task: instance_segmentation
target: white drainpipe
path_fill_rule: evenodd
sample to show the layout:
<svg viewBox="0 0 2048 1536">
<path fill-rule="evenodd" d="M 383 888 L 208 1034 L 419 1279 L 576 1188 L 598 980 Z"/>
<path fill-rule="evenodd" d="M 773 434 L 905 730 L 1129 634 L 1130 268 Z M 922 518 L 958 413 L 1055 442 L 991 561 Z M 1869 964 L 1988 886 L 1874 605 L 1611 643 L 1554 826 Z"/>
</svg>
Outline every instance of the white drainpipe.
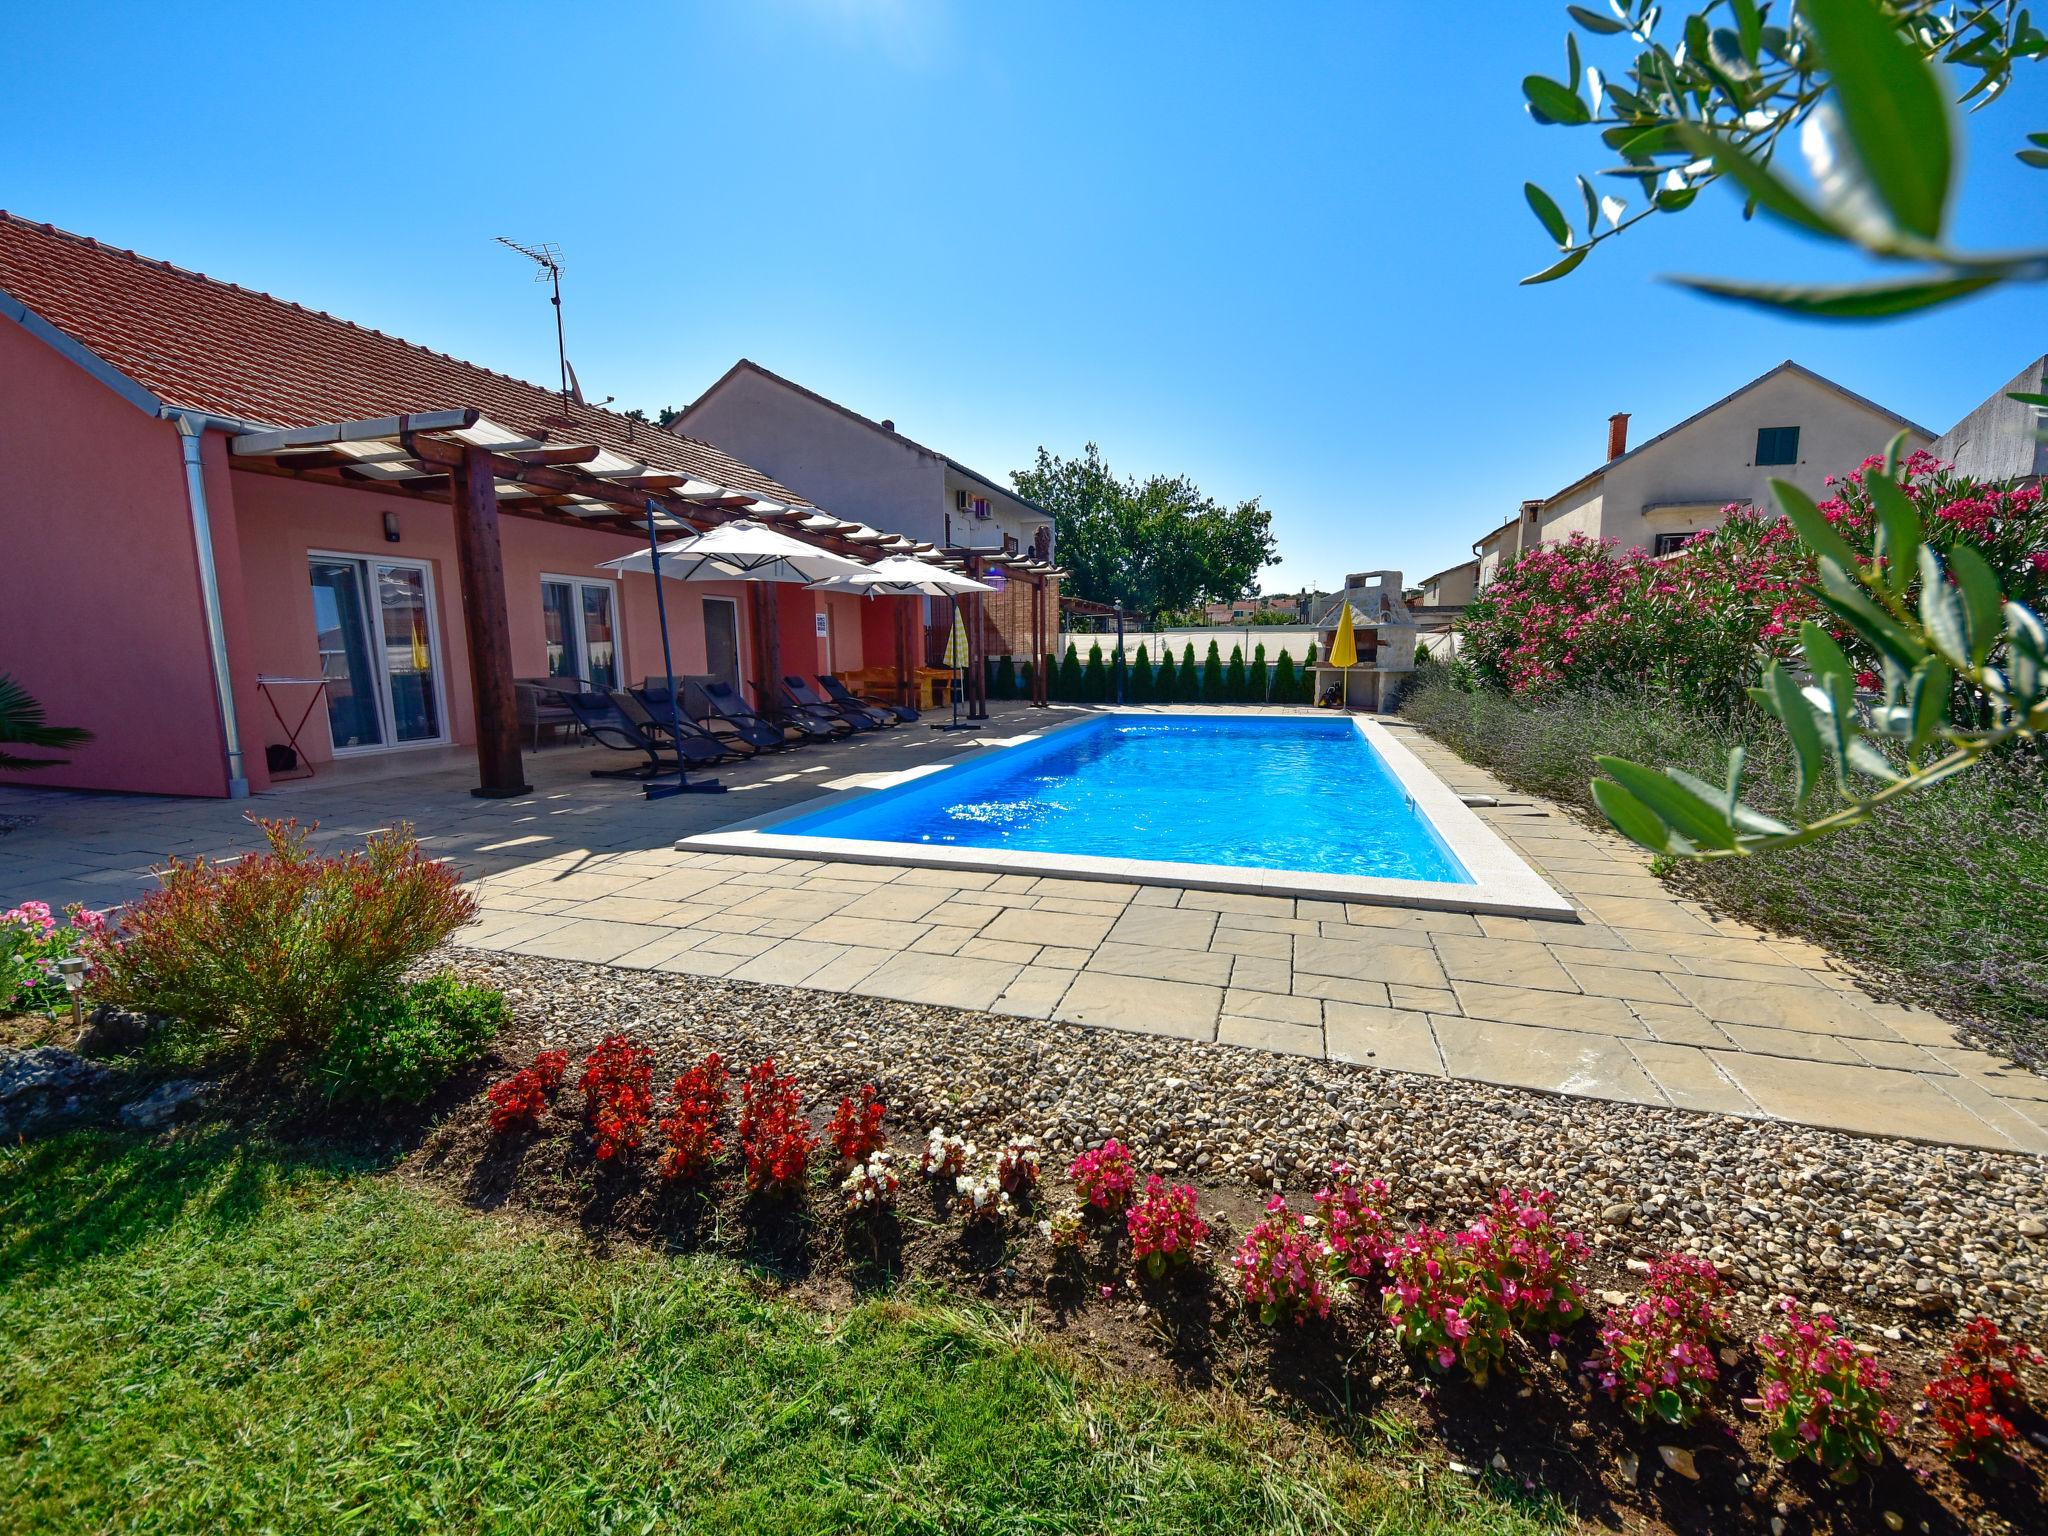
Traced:
<svg viewBox="0 0 2048 1536">
<path fill-rule="evenodd" d="M 179 434 L 213 675 L 226 745 L 229 798 L 246 798 L 250 792 L 243 759 L 225 637 L 220 594 L 204 480 L 201 445 L 206 418 L 181 411 L 171 416 Z"/>
</svg>

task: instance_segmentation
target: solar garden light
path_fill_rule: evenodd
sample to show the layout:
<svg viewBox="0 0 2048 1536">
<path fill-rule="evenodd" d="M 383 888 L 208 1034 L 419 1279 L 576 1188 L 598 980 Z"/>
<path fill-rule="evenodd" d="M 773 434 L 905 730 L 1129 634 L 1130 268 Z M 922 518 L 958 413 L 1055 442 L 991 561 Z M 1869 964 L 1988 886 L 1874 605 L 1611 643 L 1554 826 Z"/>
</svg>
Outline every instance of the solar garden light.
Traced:
<svg viewBox="0 0 2048 1536">
<path fill-rule="evenodd" d="M 61 958 L 56 963 L 56 969 L 63 986 L 71 998 L 74 1026 L 83 1029 L 82 1003 L 84 982 L 90 963 L 85 957 L 75 955 Z"/>
</svg>

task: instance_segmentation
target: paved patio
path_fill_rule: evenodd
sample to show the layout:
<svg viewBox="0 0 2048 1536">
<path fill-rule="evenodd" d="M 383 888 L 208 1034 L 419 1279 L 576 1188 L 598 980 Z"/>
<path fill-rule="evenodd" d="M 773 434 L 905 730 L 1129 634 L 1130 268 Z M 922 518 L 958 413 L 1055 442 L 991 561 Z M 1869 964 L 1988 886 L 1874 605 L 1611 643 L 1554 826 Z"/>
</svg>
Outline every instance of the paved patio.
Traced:
<svg viewBox="0 0 2048 1536">
<path fill-rule="evenodd" d="M 2048 1153 L 2048 1080 L 1962 1045 L 1939 1017 L 1871 999 L 1819 948 L 1716 918 L 1665 890 L 1632 845 L 1499 784 L 1413 730 L 1402 739 L 1455 789 L 1501 798 L 1479 814 L 1581 912 L 1575 924 L 1079 880 L 677 852 L 673 840 L 1034 728 L 1045 716 L 999 704 L 990 729 L 971 738 L 908 728 L 722 770 L 733 794 L 645 802 L 634 784 L 590 779 L 587 769 L 619 760 L 596 749 L 550 749 L 530 759 L 531 798 L 492 802 L 469 797 L 470 770 L 457 764 L 403 777 L 331 777 L 292 785 L 245 805 L 0 789 L 0 815 L 36 818 L 0 839 L 0 898 L 115 904 L 143 888 L 162 857 L 231 853 L 257 845 L 243 810 L 320 821 L 322 840 L 347 841 L 402 815 L 471 875 L 484 912 L 458 942 L 483 948 L 668 972 L 830 990 L 1208 1041 L 1536 1089 L 2003 1149 Z"/>
</svg>

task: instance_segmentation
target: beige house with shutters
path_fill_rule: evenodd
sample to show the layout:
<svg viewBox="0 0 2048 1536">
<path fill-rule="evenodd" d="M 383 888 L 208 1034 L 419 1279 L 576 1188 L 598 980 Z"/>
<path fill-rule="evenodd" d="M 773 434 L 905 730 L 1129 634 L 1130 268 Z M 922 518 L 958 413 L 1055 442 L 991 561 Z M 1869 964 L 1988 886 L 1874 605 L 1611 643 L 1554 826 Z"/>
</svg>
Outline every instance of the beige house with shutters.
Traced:
<svg viewBox="0 0 2048 1536">
<path fill-rule="evenodd" d="M 1605 455 L 1600 465 L 1549 497 L 1524 501 L 1514 516 L 1473 545 L 1480 587 L 1492 581 L 1502 563 L 1541 543 L 1563 541 L 1575 533 L 1656 554 L 1669 553 L 1694 534 L 1720 523 L 1729 505 L 1768 504 L 1770 479 L 1787 479 L 1818 499 L 1826 494 L 1825 478 L 1854 468 L 1903 430 L 1908 451 L 1929 446 L 1935 438 L 1926 428 L 1789 359 L 1691 416 L 1631 448 L 1628 441 L 1629 413 L 1617 413 L 1608 420 Z"/>
</svg>

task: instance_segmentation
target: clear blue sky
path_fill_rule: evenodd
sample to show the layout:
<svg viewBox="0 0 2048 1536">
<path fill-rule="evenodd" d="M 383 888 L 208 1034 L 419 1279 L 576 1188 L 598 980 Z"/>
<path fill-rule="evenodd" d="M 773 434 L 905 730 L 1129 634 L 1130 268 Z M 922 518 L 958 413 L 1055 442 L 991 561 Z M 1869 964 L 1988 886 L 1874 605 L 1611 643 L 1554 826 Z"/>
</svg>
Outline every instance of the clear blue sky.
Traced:
<svg viewBox="0 0 2048 1536">
<path fill-rule="evenodd" d="M 1562 284 L 1519 290 L 1549 250 L 1519 189 L 1602 163 L 1590 136 L 1536 128 L 1518 106 L 1523 73 L 1563 73 L 1563 6 L 1530 0 L 1465 7 L 1028 4 L 785 0 L 632 7 L 552 3 L 535 6 L 10 6 L 0 26 L 11 75 L 0 105 L 0 205 L 542 381 L 553 376 L 553 336 L 543 295 L 493 235 L 558 242 L 565 253 L 569 351 L 589 396 L 647 407 L 684 403 L 744 354 L 994 475 L 1095 439 L 1120 472 L 1184 472 L 1219 498 L 1263 496 L 1285 557 L 1266 587 L 1328 584 L 1348 569 L 1400 566 L 1414 577 L 1455 562 L 1521 498 L 1558 489 L 1598 461 L 1610 411 L 1633 411 L 1638 436 L 1660 429 L 1790 355 L 1939 431 L 2048 347 L 2048 297 L 2036 288 L 1886 328 L 1828 328 L 1739 312 L 1657 285 L 1661 270 L 1842 278 L 1845 266 L 1789 235 L 1740 225 L 1732 197 L 1625 238 Z M 2047 176 L 2011 161 L 2026 129 L 2048 128 L 2048 68 L 1979 119 L 1964 235 L 1980 245 L 2040 243 Z"/>
</svg>

